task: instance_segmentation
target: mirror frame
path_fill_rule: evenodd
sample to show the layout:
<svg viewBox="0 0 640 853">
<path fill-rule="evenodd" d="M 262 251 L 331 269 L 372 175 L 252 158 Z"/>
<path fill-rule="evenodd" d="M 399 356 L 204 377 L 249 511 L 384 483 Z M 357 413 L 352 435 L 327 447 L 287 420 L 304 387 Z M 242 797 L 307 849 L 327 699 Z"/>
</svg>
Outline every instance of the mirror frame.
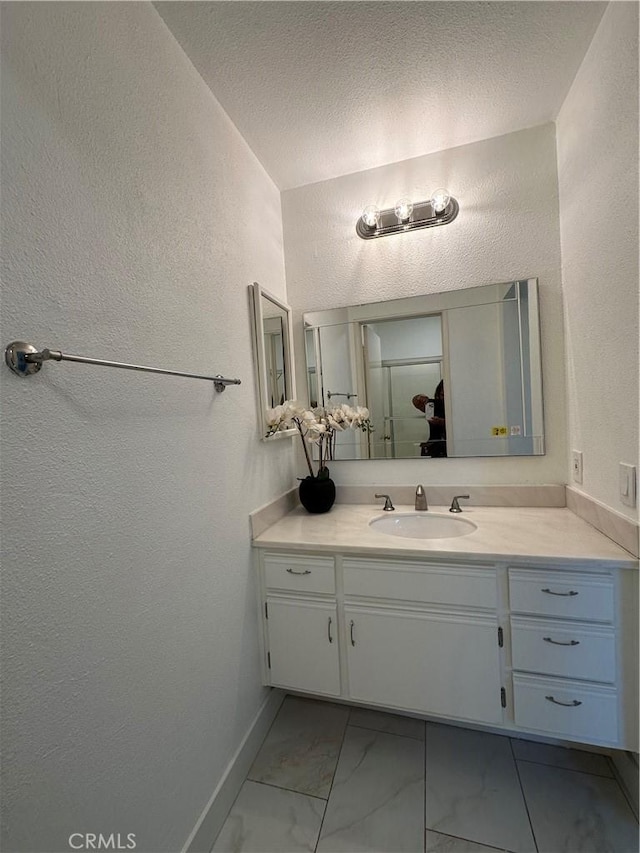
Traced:
<svg viewBox="0 0 640 853">
<path fill-rule="evenodd" d="M 280 431 L 271 436 L 266 436 L 269 426 L 266 419 L 266 412 L 269 407 L 267 372 L 267 363 L 263 331 L 264 327 L 264 314 L 262 308 L 262 297 L 284 311 L 285 317 L 283 332 L 283 353 L 285 377 L 285 399 L 296 399 L 296 391 L 294 363 L 292 308 L 273 295 L 255 281 L 249 288 L 252 309 L 251 313 L 254 344 L 254 363 L 257 380 L 257 396 L 258 418 L 261 440 L 270 441 L 298 434 L 296 428 Z"/>
</svg>

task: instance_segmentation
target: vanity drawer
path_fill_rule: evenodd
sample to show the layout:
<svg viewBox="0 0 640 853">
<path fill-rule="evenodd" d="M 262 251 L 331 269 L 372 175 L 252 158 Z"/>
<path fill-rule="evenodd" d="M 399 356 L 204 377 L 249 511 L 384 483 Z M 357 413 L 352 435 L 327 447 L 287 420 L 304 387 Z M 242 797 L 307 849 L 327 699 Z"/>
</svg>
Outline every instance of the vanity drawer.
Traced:
<svg viewBox="0 0 640 853">
<path fill-rule="evenodd" d="M 347 558 L 343 560 L 344 576 L 344 594 L 367 598 L 383 598 L 440 605 L 467 606 L 495 610 L 497 606 L 497 586 L 495 570 L 487 567 L 459 566 L 429 566 L 401 561 L 364 560 Z"/>
<path fill-rule="evenodd" d="M 514 697 L 514 717 L 516 725 L 529 729 L 556 735 L 561 735 L 586 742 L 599 742 L 616 743 L 618 739 L 618 710 L 617 691 L 613 688 L 555 679 L 536 678 L 523 675 L 513 675 Z"/>
<path fill-rule="evenodd" d="M 603 575 L 590 575 L 559 571 L 549 572 L 509 568 L 510 610 L 516 612 L 604 622 L 612 622 L 614 614 L 614 593 L 612 577 Z"/>
<path fill-rule="evenodd" d="M 616 679 L 615 633 L 610 628 L 515 617 L 511 619 L 512 661 L 514 669 L 578 679 L 613 683 Z"/>
<path fill-rule="evenodd" d="M 315 593 L 335 594 L 335 582 L 334 561 L 332 557 L 325 557 L 297 554 L 274 554 L 268 553 L 263 557 L 265 584 L 268 589 L 276 589 Z"/>
</svg>

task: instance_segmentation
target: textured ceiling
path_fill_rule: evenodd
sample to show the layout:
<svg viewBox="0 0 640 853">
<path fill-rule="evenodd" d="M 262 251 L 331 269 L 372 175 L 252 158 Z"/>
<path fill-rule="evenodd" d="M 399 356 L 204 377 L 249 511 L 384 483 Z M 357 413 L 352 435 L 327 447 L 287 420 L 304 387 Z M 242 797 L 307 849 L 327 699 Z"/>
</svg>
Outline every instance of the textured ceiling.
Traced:
<svg viewBox="0 0 640 853">
<path fill-rule="evenodd" d="M 158 2 L 156 9 L 278 187 L 286 189 L 414 157 L 554 120 L 596 29 L 606 4 L 591 2 L 383 2 L 251 2 Z"/>
</svg>

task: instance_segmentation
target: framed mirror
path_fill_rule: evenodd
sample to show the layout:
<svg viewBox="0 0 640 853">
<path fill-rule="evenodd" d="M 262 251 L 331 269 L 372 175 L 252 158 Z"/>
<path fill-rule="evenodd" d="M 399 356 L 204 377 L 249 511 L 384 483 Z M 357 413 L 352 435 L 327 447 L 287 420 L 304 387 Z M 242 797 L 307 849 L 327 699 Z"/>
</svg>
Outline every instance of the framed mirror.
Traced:
<svg viewBox="0 0 640 853">
<path fill-rule="evenodd" d="M 373 430 L 370 434 L 339 434 L 335 459 L 383 459 L 544 455 L 544 435 L 537 279 L 529 279 L 304 314 L 306 369 L 310 404 L 330 406 L 344 402 L 369 408 Z"/>
<path fill-rule="evenodd" d="M 296 399 L 293 363 L 293 345 L 291 308 L 255 282 L 249 288 L 252 310 L 255 364 L 257 380 L 258 410 L 258 420 L 261 437 L 265 439 L 268 428 L 266 417 L 266 410 L 281 404 L 288 399 Z M 298 434 L 295 428 L 277 433 L 267 440 Z"/>
</svg>

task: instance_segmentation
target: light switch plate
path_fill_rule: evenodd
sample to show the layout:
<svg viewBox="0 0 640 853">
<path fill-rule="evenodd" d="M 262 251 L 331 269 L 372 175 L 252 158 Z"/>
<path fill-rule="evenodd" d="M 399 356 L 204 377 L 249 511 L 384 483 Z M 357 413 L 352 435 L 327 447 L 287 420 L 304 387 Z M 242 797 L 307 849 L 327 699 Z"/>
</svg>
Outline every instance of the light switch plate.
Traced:
<svg viewBox="0 0 640 853">
<path fill-rule="evenodd" d="M 574 482 L 581 484 L 583 481 L 583 456 L 581 451 L 573 450 L 572 453 L 572 475 Z"/>
<path fill-rule="evenodd" d="M 619 485 L 620 499 L 623 504 L 632 507 L 636 507 L 636 466 L 620 463 L 619 466 Z"/>
</svg>

